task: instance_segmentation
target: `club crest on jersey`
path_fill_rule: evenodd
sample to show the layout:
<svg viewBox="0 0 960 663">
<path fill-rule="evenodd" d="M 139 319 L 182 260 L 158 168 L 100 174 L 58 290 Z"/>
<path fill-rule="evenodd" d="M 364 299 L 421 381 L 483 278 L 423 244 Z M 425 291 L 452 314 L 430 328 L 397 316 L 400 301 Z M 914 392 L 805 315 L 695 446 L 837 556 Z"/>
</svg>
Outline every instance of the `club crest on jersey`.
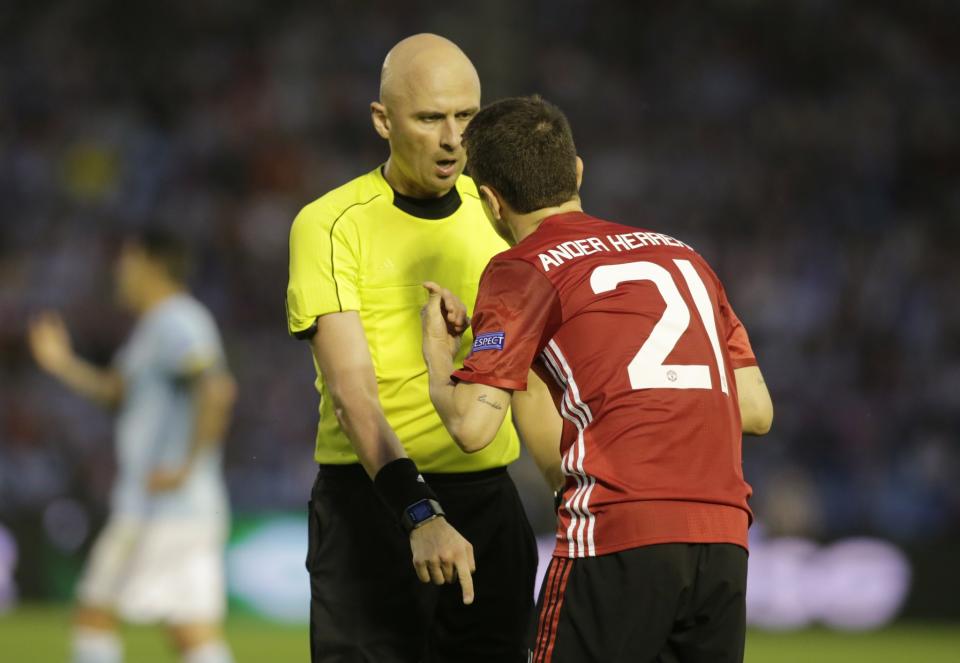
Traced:
<svg viewBox="0 0 960 663">
<path fill-rule="evenodd" d="M 472 347 L 472 352 L 476 352 L 490 350 L 502 351 L 504 347 L 505 332 L 492 332 L 480 334 L 475 337 Z"/>
</svg>

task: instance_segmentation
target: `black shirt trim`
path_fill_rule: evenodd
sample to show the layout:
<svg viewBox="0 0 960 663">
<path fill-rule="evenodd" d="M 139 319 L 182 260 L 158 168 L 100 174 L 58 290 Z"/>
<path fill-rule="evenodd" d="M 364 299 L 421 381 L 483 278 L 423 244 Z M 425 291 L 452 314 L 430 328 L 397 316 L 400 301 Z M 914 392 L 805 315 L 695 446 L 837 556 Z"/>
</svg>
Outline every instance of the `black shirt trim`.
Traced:
<svg viewBox="0 0 960 663">
<path fill-rule="evenodd" d="M 306 329 L 298 331 L 292 332 L 292 336 L 298 340 L 309 340 L 313 338 L 316 334 L 318 327 L 318 323 L 316 318 L 311 326 Z"/>
<path fill-rule="evenodd" d="M 336 269 L 334 253 L 334 246 L 333 235 L 336 225 L 351 208 L 358 206 L 365 206 L 380 196 L 381 194 L 378 193 L 368 200 L 351 204 L 340 213 L 331 225 L 329 233 L 331 277 L 334 282 L 337 301 L 340 312 L 343 312 L 342 304 L 339 293 L 339 286 L 336 277 Z"/>
<path fill-rule="evenodd" d="M 331 276 L 335 286 L 335 291 L 340 312 L 344 311 L 339 294 L 339 286 L 336 279 L 334 249 L 333 234 L 335 227 L 340 220 L 351 208 L 358 206 L 363 206 L 370 203 L 381 195 L 378 193 L 368 200 L 351 204 L 340 213 L 331 225 L 329 233 Z M 311 326 L 303 330 L 291 332 L 291 335 L 298 340 L 308 340 L 313 338 L 317 331 L 318 325 L 316 317 Z M 286 297 L 284 303 L 286 308 Z"/>
<path fill-rule="evenodd" d="M 407 196 L 393 190 L 394 197 L 393 202 L 394 206 L 412 216 L 429 220 L 438 220 L 446 218 L 454 214 L 463 203 L 455 185 L 450 191 L 438 198 L 430 198 L 424 199 Z"/>
</svg>

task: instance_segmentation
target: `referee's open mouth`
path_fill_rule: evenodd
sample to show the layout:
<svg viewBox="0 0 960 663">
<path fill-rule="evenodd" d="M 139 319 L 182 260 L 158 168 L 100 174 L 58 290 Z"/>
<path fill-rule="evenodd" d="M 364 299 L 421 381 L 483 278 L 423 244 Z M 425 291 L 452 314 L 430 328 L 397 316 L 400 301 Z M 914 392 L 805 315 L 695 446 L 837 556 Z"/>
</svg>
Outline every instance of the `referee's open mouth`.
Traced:
<svg viewBox="0 0 960 663">
<path fill-rule="evenodd" d="M 441 178 L 446 178 L 455 174 L 457 170 L 458 160 L 456 159 L 442 159 L 436 161 L 437 170 L 436 171 Z"/>
</svg>

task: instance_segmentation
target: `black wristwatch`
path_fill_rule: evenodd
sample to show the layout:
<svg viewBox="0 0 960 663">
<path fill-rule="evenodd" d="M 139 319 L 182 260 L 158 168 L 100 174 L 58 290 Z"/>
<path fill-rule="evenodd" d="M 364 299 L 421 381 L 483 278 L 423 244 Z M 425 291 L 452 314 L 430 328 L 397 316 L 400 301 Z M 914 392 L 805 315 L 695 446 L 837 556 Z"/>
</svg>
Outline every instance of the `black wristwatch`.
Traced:
<svg viewBox="0 0 960 663">
<path fill-rule="evenodd" d="M 423 499 L 406 508 L 403 513 L 402 518 L 402 524 L 404 528 L 408 533 L 430 521 L 445 515 L 445 513 L 440 504 L 435 499 Z"/>
</svg>

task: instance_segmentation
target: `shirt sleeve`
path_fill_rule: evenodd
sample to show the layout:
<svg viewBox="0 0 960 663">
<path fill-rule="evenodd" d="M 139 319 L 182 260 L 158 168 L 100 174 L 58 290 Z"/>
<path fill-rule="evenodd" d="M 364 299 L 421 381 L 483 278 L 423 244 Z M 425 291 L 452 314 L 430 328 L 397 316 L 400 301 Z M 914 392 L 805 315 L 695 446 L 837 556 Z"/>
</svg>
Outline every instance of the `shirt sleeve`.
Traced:
<svg viewBox="0 0 960 663">
<path fill-rule="evenodd" d="M 481 279 L 472 321 L 474 340 L 471 352 L 466 359 L 462 369 L 454 372 L 452 377 L 457 380 L 512 390 L 525 390 L 529 371 L 537 355 L 559 323 L 561 316 L 559 298 L 551 282 L 533 266 L 521 260 L 495 260 L 489 264 Z"/>
<path fill-rule="evenodd" d="M 330 313 L 360 309 L 358 282 L 359 267 L 358 240 L 354 224 L 329 210 L 314 204 L 306 208 L 296 217 L 291 228 L 289 250 L 289 277 L 286 295 L 287 324 L 289 333 L 299 338 L 308 338 L 314 334 L 317 317 Z"/>
<path fill-rule="evenodd" d="M 225 363 L 220 336 L 213 321 L 202 316 L 181 314 L 177 316 L 171 316 L 162 328 L 160 340 L 160 362 L 165 372 L 178 378 L 191 378 L 217 366 L 221 366 Z"/>
<path fill-rule="evenodd" d="M 733 369 L 759 365 L 751 346 L 747 331 L 735 313 L 727 298 L 725 290 L 721 285 L 719 292 L 719 299 L 721 318 L 725 327 L 727 348 L 731 361 L 731 365 Z"/>
</svg>

